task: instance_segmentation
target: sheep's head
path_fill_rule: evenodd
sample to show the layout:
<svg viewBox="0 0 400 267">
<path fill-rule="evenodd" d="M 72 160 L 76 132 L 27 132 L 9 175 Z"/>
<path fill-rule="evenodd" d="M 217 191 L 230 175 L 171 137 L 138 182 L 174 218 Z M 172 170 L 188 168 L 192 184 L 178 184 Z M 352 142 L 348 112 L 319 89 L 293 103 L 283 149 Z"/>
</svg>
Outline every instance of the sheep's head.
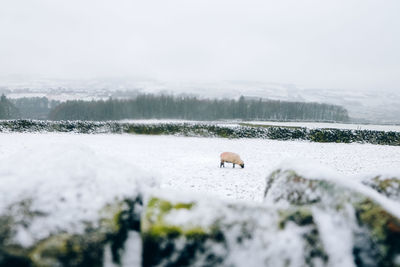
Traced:
<svg viewBox="0 0 400 267">
<path fill-rule="evenodd" d="M 240 168 L 244 168 L 244 163 L 243 163 L 239 165 L 242 167 Z"/>
</svg>

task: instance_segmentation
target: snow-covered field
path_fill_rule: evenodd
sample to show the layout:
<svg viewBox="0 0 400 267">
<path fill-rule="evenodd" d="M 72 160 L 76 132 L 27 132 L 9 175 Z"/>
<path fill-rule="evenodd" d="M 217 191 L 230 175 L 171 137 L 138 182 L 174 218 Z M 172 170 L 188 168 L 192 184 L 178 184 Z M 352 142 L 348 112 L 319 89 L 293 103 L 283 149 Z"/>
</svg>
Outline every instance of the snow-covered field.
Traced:
<svg viewBox="0 0 400 267">
<path fill-rule="evenodd" d="M 383 174 L 392 171 L 400 170 L 400 147 L 358 144 L 315 143 L 296 141 L 282 141 L 251 139 L 196 138 L 167 136 L 121 135 L 99 135 L 61 134 L 48 133 L 34 134 L 30 133 L 16 134 L 1 133 L 0 138 L 0 161 L 1 171 L 23 168 L 26 174 L 38 167 L 34 164 L 23 164 L 27 158 L 44 164 L 40 166 L 45 168 L 46 164 L 52 168 L 46 171 L 49 180 L 55 179 L 54 174 L 59 174 L 56 169 L 59 164 L 63 164 L 62 168 L 66 170 L 66 165 L 72 168 L 86 164 L 96 164 L 87 168 L 98 171 L 92 173 L 105 173 L 113 179 L 118 179 L 119 175 L 125 180 L 131 171 L 133 176 L 136 170 L 129 165 L 138 166 L 143 170 L 161 179 L 161 187 L 183 191 L 210 194 L 222 198 L 261 201 L 265 188 L 265 178 L 277 167 L 287 161 L 297 161 L 326 165 L 338 173 L 350 179 L 356 179 L 364 175 Z M 226 164 L 226 168 L 219 168 L 219 154 L 224 151 L 233 151 L 240 154 L 245 163 L 245 169 L 238 168 L 232 169 L 231 164 Z M 12 193 L 9 189 L 2 187 L 0 193 L 4 196 Z M 62 154 L 57 160 L 48 157 L 55 152 Z M 82 180 L 89 179 L 90 173 L 81 173 Z M 39 189 L 42 184 L 31 184 Z M 125 164 L 112 164 L 121 161 Z M 21 181 L 21 188 L 26 181 Z M 87 160 L 88 155 L 93 160 Z M 109 165 L 104 163 L 112 161 Z"/>
</svg>

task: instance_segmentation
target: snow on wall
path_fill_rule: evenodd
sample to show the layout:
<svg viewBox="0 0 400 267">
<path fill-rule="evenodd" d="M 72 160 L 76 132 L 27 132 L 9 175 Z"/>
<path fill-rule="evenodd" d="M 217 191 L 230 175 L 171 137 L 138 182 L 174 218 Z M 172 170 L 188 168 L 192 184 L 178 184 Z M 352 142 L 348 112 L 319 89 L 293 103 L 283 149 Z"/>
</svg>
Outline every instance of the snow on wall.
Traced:
<svg viewBox="0 0 400 267">
<path fill-rule="evenodd" d="M 21 242 L 27 246 L 35 241 L 46 237 L 51 233 L 62 229 L 69 232 L 82 232 L 84 226 L 82 222 L 97 222 L 99 215 L 98 211 L 108 203 L 135 195 L 141 185 L 155 185 L 157 176 L 149 174 L 129 161 L 98 154 L 94 149 L 81 143 L 77 144 L 71 141 L 61 141 L 55 142 L 47 139 L 48 135 L 37 135 L 45 138 L 40 142 L 35 142 L 35 136 L 21 146 L 15 151 L 7 151 L 7 146 L 15 146 L 16 139 L 12 142 L 2 143 L 0 147 L 2 154 L 0 166 L 0 215 L 9 205 L 23 201 L 31 202 L 31 209 L 43 215 L 37 217 L 25 232 L 20 232 Z M 5 141 L 3 135 L 1 139 Z"/>
</svg>

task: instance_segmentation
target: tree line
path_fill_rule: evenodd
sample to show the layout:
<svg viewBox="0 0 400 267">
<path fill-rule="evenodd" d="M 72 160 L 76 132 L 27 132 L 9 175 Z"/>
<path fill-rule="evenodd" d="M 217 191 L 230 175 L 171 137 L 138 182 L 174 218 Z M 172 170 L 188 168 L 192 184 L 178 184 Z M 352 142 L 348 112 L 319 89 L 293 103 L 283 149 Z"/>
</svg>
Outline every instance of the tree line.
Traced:
<svg viewBox="0 0 400 267">
<path fill-rule="evenodd" d="M 9 119 L 18 118 L 20 115 L 18 108 L 11 102 L 7 99 L 5 95 L 4 94 L 0 96 L 0 119 Z"/>
<path fill-rule="evenodd" d="M 50 112 L 53 108 L 60 104 L 60 101 L 50 100 L 45 97 L 22 97 L 24 98 L 10 99 L 10 102 L 15 105 L 19 112 L 19 118 L 26 119 L 40 119 L 44 120 L 47 119 Z"/>
<path fill-rule="evenodd" d="M 45 97 L 27 97 L 12 99 L 8 99 L 4 94 L 0 96 L 0 119 L 40 119 L 44 120 L 48 119 L 48 115 L 53 108 L 60 104 L 60 101 L 50 100 Z"/>
<path fill-rule="evenodd" d="M 238 119 L 251 120 L 281 120 L 286 121 L 290 120 L 309 121 L 349 121 L 348 111 L 341 106 L 328 104 L 284 101 L 259 99 L 247 99 L 242 96 L 237 100 L 231 99 L 201 99 L 194 96 L 180 96 L 145 94 L 139 94 L 136 98 L 127 100 L 113 99 L 93 101 L 87 101 L 79 100 L 67 101 L 56 106 L 50 112 L 48 118 L 52 120 L 94 120 L 98 121 L 105 120 L 136 119 L 168 119 L 201 120 Z"/>
</svg>

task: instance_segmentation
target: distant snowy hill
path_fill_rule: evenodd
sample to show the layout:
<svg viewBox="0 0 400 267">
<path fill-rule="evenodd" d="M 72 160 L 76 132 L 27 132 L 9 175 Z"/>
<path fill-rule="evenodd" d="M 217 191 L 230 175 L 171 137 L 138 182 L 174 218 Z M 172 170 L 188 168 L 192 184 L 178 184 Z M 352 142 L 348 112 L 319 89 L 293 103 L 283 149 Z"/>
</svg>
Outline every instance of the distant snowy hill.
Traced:
<svg viewBox="0 0 400 267">
<path fill-rule="evenodd" d="M 0 93 L 4 93 L 10 98 L 17 98 L 27 96 L 45 96 L 51 99 L 64 101 L 74 99 L 81 99 L 85 100 L 113 98 L 132 98 L 138 93 L 155 93 L 188 94 L 206 98 L 237 98 L 242 95 L 249 97 L 293 101 L 317 102 L 335 104 L 345 107 L 349 112 L 350 117 L 357 121 L 380 123 L 400 123 L 400 91 L 352 91 L 336 89 L 314 89 L 300 88 L 291 84 L 285 84 L 242 81 L 225 81 L 213 83 L 209 82 L 161 82 L 156 80 L 123 78 L 77 80 L 37 79 L 22 77 L 0 77 Z"/>
</svg>

